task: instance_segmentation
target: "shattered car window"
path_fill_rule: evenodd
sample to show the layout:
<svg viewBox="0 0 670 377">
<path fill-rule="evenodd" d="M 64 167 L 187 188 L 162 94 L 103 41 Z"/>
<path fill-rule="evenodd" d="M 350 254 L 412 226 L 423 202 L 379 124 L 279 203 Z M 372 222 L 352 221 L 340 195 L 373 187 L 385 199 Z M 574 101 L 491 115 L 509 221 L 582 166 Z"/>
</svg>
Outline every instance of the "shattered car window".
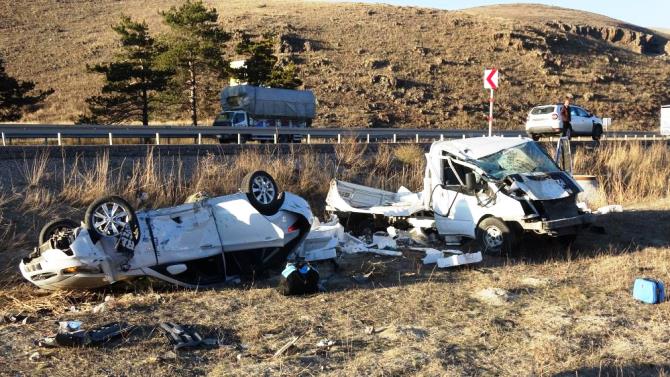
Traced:
<svg viewBox="0 0 670 377">
<path fill-rule="evenodd" d="M 518 146 L 503 150 L 494 154 L 472 161 L 491 177 L 499 180 L 511 174 L 542 172 L 547 173 L 561 171 L 558 167 L 542 148 L 533 142 L 528 142 Z"/>
</svg>

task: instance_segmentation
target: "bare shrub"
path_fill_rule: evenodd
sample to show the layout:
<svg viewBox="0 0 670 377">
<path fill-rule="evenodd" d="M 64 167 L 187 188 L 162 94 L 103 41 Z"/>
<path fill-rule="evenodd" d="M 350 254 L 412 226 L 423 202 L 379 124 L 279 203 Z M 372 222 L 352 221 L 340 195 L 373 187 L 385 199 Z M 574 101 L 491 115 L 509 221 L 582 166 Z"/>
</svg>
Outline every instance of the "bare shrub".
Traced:
<svg viewBox="0 0 670 377">
<path fill-rule="evenodd" d="M 604 189 L 607 199 L 610 203 L 629 203 L 652 199 L 664 198 L 670 196 L 670 151 L 664 143 L 658 143 L 648 146 L 634 142 L 612 142 L 604 144 L 598 149 L 591 151 L 580 149 L 575 153 L 574 161 L 575 171 L 581 174 L 590 174 L 598 177 L 599 185 Z"/>
<path fill-rule="evenodd" d="M 357 143 L 354 138 L 345 138 L 342 143 L 334 145 L 337 167 L 338 177 L 344 180 L 350 179 L 356 176 L 364 168 L 369 164 L 366 158 L 367 144 Z"/>
<path fill-rule="evenodd" d="M 45 180 L 49 158 L 49 155 L 46 151 L 34 157 L 30 162 L 28 160 L 24 159 L 22 164 L 19 170 L 28 188 L 34 188 L 39 186 Z"/>
</svg>

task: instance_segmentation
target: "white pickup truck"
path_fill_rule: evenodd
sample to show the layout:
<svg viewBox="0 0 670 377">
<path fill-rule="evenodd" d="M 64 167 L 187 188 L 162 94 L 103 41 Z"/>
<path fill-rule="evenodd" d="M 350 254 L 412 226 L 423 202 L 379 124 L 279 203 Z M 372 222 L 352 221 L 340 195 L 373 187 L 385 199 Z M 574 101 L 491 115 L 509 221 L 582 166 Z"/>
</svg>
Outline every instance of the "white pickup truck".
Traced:
<svg viewBox="0 0 670 377">
<path fill-rule="evenodd" d="M 436 229 L 441 236 L 476 239 L 484 252 L 509 252 L 523 231 L 556 237 L 568 242 L 574 240 L 579 230 L 591 224 L 595 218 L 592 214 L 583 212 L 577 204 L 577 194 L 583 190 L 570 175 L 562 170 L 537 143 L 528 138 L 483 137 L 435 142 L 427 153 L 423 191 L 414 194 L 402 186 L 396 193 L 336 180 L 332 180 L 326 201 L 326 209 L 338 215 L 343 225 L 356 232 L 368 228 L 373 231 L 390 224 Z"/>
</svg>

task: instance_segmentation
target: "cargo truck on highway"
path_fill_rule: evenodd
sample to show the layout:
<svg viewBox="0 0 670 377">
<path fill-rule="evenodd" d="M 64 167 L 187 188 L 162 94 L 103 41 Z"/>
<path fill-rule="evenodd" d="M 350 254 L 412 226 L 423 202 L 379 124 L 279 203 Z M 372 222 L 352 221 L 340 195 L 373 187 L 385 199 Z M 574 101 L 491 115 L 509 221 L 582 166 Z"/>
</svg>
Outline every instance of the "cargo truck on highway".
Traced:
<svg viewBox="0 0 670 377">
<path fill-rule="evenodd" d="M 282 128 L 305 128 L 310 127 L 316 113 L 317 102 L 313 92 L 306 90 L 297 90 L 261 87 L 249 85 L 237 85 L 224 88 L 220 94 L 221 112 L 214 121 L 213 127 L 233 127 L 237 128 L 258 127 L 264 127 L 277 129 Z M 258 135 L 251 132 L 247 133 L 240 133 L 241 142 L 249 140 L 267 141 L 274 140 L 274 135 Z M 300 134 L 280 134 L 277 142 L 300 142 L 302 138 Z M 218 135 L 219 141 L 223 143 L 228 142 L 238 142 L 238 133 Z"/>
</svg>

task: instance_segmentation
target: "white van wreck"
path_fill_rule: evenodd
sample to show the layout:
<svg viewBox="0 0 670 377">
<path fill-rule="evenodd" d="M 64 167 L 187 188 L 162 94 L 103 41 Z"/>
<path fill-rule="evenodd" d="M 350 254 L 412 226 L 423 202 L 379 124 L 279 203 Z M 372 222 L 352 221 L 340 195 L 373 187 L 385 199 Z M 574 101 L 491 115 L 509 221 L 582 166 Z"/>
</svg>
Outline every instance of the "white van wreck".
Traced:
<svg viewBox="0 0 670 377">
<path fill-rule="evenodd" d="M 390 224 L 424 228 L 435 228 L 441 236 L 476 239 L 484 251 L 495 252 L 510 251 L 523 231 L 554 237 L 566 242 L 573 241 L 579 230 L 593 223 L 594 215 L 583 212 L 577 204 L 577 194 L 583 190 L 570 175 L 562 170 L 537 143 L 528 138 L 483 137 L 435 142 L 427 155 L 423 191 L 415 193 L 401 187 L 396 193 L 336 180 L 332 180 L 326 201 L 326 209 L 338 215 L 343 225 L 356 232 L 368 228 L 373 231 Z"/>
</svg>

